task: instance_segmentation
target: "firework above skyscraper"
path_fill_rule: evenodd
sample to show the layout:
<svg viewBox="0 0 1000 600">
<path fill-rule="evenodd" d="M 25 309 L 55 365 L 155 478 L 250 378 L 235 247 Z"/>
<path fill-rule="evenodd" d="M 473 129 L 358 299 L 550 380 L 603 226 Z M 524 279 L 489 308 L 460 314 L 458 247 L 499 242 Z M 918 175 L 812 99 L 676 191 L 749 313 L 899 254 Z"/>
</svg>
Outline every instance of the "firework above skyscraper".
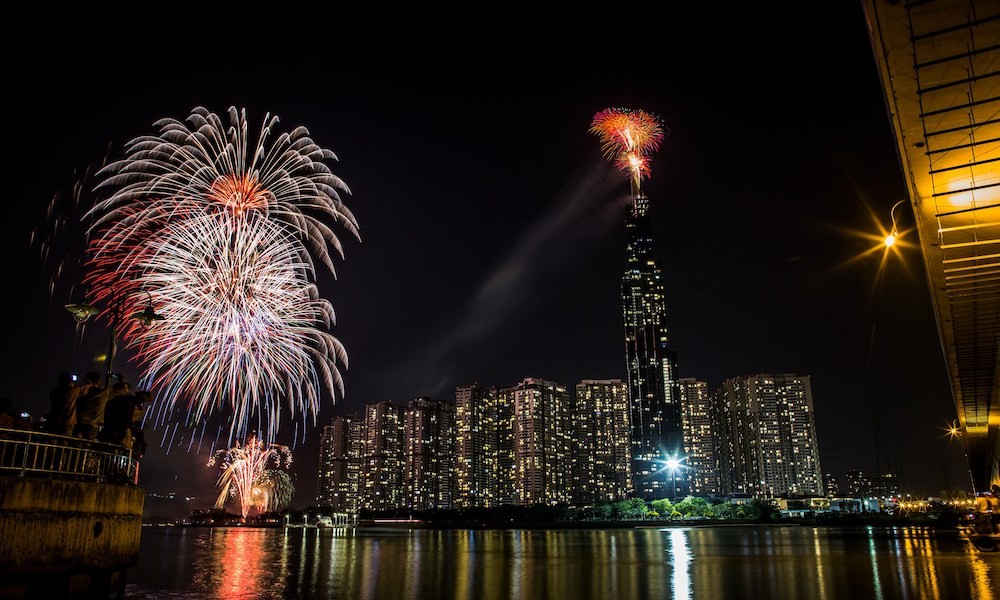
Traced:
<svg viewBox="0 0 1000 600">
<path fill-rule="evenodd" d="M 659 148 L 664 136 L 664 129 L 658 117 L 639 110 L 611 108 L 595 114 L 589 130 L 600 138 L 605 157 L 611 159 L 619 169 L 629 172 L 632 203 L 626 222 L 627 231 L 625 265 L 621 288 L 624 322 L 625 361 L 628 389 L 631 441 L 631 473 L 633 493 L 644 498 L 684 495 L 688 487 L 683 476 L 683 437 L 676 353 L 668 348 L 665 293 L 660 267 L 654 255 L 649 200 L 641 191 L 642 176 L 649 176 L 649 155 Z M 672 473 L 669 487 L 663 465 L 671 459 L 679 461 L 680 474 Z"/>
</svg>

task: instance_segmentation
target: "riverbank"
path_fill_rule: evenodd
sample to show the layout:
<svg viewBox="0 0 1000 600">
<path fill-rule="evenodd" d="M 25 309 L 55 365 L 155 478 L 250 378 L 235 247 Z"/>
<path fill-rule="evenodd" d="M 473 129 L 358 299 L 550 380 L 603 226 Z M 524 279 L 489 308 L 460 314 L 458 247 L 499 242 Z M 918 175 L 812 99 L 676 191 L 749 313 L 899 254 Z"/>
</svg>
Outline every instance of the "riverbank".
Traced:
<svg viewBox="0 0 1000 600">
<path fill-rule="evenodd" d="M 143 523 L 144 526 L 207 528 L 350 528 L 360 530 L 405 530 L 416 529 L 439 530 L 531 530 L 646 529 L 728 527 L 792 527 L 813 526 L 843 528 L 868 527 L 909 527 L 914 526 L 944 530 L 956 530 L 963 524 L 953 520 L 905 518 L 886 518 L 881 515 L 839 515 L 831 518 L 789 518 L 770 521 L 758 521 L 743 519 L 673 519 L 562 521 L 511 521 L 507 522 L 457 521 L 440 522 L 402 519 L 384 520 L 363 519 L 353 523 L 322 527 L 298 524 L 287 525 L 279 522 L 223 523 Z"/>
</svg>

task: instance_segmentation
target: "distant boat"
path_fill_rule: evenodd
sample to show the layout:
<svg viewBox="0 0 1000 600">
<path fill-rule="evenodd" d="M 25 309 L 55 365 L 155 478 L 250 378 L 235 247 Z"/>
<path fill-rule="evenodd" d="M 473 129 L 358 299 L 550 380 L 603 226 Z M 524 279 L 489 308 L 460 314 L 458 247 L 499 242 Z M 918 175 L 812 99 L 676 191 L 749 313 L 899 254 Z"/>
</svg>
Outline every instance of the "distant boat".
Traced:
<svg viewBox="0 0 1000 600">
<path fill-rule="evenodd" d="M 328 516 L 322 516 L 316 519 L 315 526 L 318 528 L 333 528 L 334 526 L 332 518 Z"/>
</svg>

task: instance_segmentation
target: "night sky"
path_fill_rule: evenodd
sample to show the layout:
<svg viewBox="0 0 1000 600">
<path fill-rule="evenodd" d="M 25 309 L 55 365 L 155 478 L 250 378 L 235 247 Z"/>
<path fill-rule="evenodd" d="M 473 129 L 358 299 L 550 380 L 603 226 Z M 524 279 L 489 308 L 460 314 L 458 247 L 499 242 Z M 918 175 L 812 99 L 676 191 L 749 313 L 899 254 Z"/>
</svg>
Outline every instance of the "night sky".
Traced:
<svg viewBox="0 0 1000 600">
<path fill-rule="evenodd" d="M 25 46 L 5 46 L 9 183 L 4 226 L 3 394 L 34 414 L 46 413 L 48 391 L 60 371 L 103 370 L 91 361 L 107 344 L 107 331 L 96 324 L 78 332 L 63 305 L 74 299 L 80 236 L 73 223 L 57 229 L 46 211 L 52 202 L 69 219 L 73 183 L 135 136 L 152 133 L 160 117 L 184 118 L 198 105 L 224 115 L 229 106 L 245 108 L 252 126 L 277 113 L 283 132 L 304 124 L 316 142 L 338 154 L 330 168 L 352 189 L 344 200 L 360 222 L 361 241 L 340 230 L 346 254 L 318 284 L 338 314 L 333 333 L 349 351 L 345 398 L 326 399 L 316 425 L 297 432 L 289 422 L 280 437 L 295 448 L 296 509 L 314 504 L 319 432 L 331 418 L 386 399 L 402 405 L 421 395 L 453 400 L 456 385 L 510 386 L 529 376 L 561 382 L 624 377 L 620 292 L 628 182 L 601 154 L 599 140 L 587 131 L 594 113 L 609 107 L 640 109 L 660 116 L 669 132 L 642 187 L 653 203 L 655 244 L 666 285 L 669 334 L 682 376 L 706 380 L 714 390 L 725 378 L 777 372 L 812 376 L 821 465 L 826 472 L 893 470 L 914 495 L 938 495 L 943 488 L 971 489 L 961 447 L 944 432 L 956 415 L 914 230 L 898 253 L 869 252 L 905 191 L 860 2 L 825 5 L 823 17 L 806 19 L 771 8 L 662 8 L 663 15 L 598 13 L 510 14 L 486 8 L 385 17 L 319 9 L 299 15 L 249 13 L 236 5 L 217 15 L 147 4 L 150 14 L 67 14 L 60 23 L 37 20 Z M 217 471 L 206 467 L 210 440 L 197 453 L 181 435 L 161 445 L 163 428 L 146 428 L 150 444 L 140 481 L 148 492 L 192 494 L 203 507 L 212 504 Z M 134 381 L 139 368 L 122 357 L 115 368 Z M 906 205 L 896 212 L 902 230 L 914 226 Z M 39 258 L 38 240 L 53 243 L 48 262 Z M 57 277 L 56 258 L 69 265 Z"/>
</svg>

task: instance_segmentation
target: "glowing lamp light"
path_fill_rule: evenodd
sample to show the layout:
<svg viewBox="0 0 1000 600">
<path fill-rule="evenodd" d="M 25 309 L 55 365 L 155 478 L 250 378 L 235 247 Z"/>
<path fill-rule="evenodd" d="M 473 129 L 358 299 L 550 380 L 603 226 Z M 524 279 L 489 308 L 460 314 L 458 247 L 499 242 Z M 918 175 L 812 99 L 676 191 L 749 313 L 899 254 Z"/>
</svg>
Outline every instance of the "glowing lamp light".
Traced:
<svg viewBox="0 0 1000 600">
<path fill-rule="evenodd" d="M 81 323 L 86 321 L 92 316 L 99 314 L 101 310 L 90 304 L 86 297 L 77 302 L 64 305 L 66 310 L 70 312 L 78 323 Z"/>
<path fill-rule="evenodd" d="M 665 462 L 665 466 L 670 470 L 675 470 L 680 466 L 680 461 L 675 458 L 670 458 Z"/>
<path fill-rule="evenodd" d="M 890 215 L 892 222 L 892 227 L 890 233 L 884 237 L 885 247 L 890 248 L 895 245 L 896 241 L 898 240 L 899 234 L 895 216 L 895 211 L 897 207 L 906 202 L 905 198 L 895 203 L 890 211 Z"/>
</svg>

